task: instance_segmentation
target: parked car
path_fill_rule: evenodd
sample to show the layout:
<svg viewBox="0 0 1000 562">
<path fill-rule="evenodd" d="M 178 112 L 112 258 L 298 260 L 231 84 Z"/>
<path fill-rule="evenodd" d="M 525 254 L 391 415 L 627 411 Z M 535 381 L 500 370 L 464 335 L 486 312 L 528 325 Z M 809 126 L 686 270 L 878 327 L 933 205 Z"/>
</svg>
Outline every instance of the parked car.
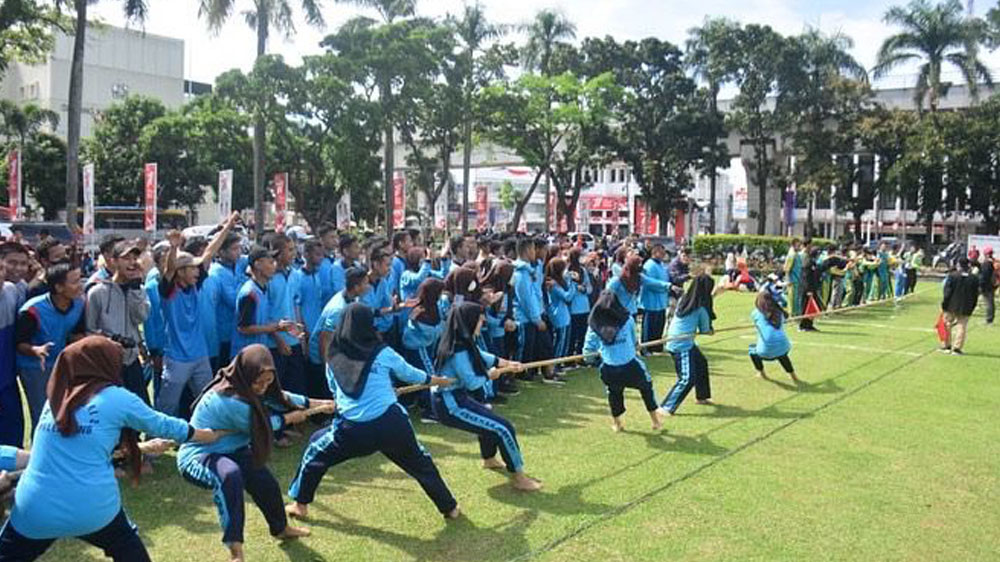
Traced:
<svg viewBox="0 0 1000 562">
<path fill-rule="evenodd" d="M 932 265 L 933 269 L 949 269 L 955 261 L 962 257 L 967 255 L 965 242 L 952 242 L 935 254 L 932 260 Z"/>
<path fill-rule="evenodd" d="M 8 239 L 13 236 L 13 226 L 19 228 L 25 242 L 31 245 L 37 244 L 39 240 L 39 233 L 46 229 L 50 235 L 67 244 L 74 242 L 74 235 L 65 223 L 57 222 L 43 222 L 25 221 L 16 223 L 6 222 L 0 222 L 0 235 Z"/>
<path fill-rule="evenodd" d="M 596 240 L 594 236 L 587 232 L 575 232 L 568 235 L 571 241 L 574 245 L 579 243 L 585 252 L 591 252 L 596 250 L 597 246 Z"/>
</svg>

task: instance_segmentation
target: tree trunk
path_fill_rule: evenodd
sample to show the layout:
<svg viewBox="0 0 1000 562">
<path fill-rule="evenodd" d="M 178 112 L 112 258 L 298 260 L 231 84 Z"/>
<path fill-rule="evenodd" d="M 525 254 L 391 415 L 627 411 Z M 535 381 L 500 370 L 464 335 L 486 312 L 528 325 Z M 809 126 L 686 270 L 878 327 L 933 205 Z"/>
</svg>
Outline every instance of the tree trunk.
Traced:
<svg viewBox="0 0 1000 562">
<path fill-rule="evenodd" d="M 391 236 L 394 227 L 393 223 L 394 211 L 394 186 L 393 182 L 394 152 L 393 124 L 387 115 L 383 136 L 383 190 L 385 201 L 386 234 Z M 387 106 L 391 93 L 389 84 L 384 82 L 379 85 L 379 92 L 380 102 L 383 108 Z"/>
<path fill-rule="evenodd" d="M 468 198 L 470 179 L 472 148 L 472 126 L 471 121 L 467 121 L 464 125 L 464 130 L 463 134 L 464 138 L 463 157 L 463 187 L 461 209 L 461 226 L 463 234 L 468 232 L 468 219 L 469 203 Z"/>
<path fill-rule="evenodd" d="M 717 231 L 716 212 L 717 180 L 716 167 L 713 165 L 709 175 L 710 185 L 710 201 L 709 205 L 710 217 L 710 233 L 715 235 Z M 713 86 L 710 101 L 710 110 L 713 116 L 716 116 L 718 112 L 717 104 L 718 86 Z"/>
<path fill-rule="evenodd" d="M 926 224 L 926 231 L 925 252 L 927 256 L 933 256 L 933 243 L 934 215 L 933 211 L 925 218 Z"/>
<path fill-rule="evenodd" d="M 253 175 L 254 219 L 256 240 L 260 242 L 263 238 L 265 227 L 264 196 L 265 181 L 265 159 L 266 125 L 264 115 L 259 111 L 254 120 L 253 153 Z M 265 9 L 259 9 L 257 23 L 257 61 L 265 54 L 268 31 L 269 14 L 267 14 Z"/>
<path fill-rule="evenodd" d="M 810 195 L 810 200 L 807 205 L 807 219 L 805 231 L 807 237 L 814 237 L 814 214 L 813 216 L 815 201 L 815 193 Z"/>
<path fill-rule="evenodd" d="M 87 25 L 87 0 L 75 0 L 76 18 L 74 32 L 74 42 L 69 91 L 66 162 L 67 162 L 65 195 L 66 203 L 66 222 L 69 228 L 74 231 L 77 227 L 77 215 L 79 180 L 79 155 L 81 126 L 83 78 L 83 67 L 85 51 L 85 36 Z"/>
<path fill-rule="evenodd" d="M 508 229 L 512 232 L 516 232 L 525 207 L 530 200 L 542 177 L 542 175 L 546 173 L 547 168 L 547 164 L 538 171 L 529 191 L 516 203 L 514 215 Z"/>
<path fill-rule="evenodd" d="M 766 202 L 767 186 L 766 153 L 766 144 L 756 144 L 755 146 L 757 165 L 756 171 L 758 187 L 758 222 L 757 235 L 766 235 Z"/>
</svg>

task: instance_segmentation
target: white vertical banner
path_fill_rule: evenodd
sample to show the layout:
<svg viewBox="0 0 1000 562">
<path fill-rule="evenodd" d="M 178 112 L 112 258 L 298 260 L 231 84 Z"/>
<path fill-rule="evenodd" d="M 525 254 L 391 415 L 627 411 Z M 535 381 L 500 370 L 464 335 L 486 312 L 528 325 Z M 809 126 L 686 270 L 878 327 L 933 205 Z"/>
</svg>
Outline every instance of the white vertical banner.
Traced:
<svg viewBox="0 0 1000 562">
<path fill-rule="evenodd" d="M 224 219 L 232 213 L 232 192 L 233 170 L 223 170 L 219 172 L 218 187 L 218 210 L 220 219 Z"/>
<path fill-rule="evenodd" d="M 157 228 L 157 207 L 158 173 L 158 167 L 157 163 L 147 163 L 144 168 L 145 190 L 145 199 L 144 230 L 147 232 L 155 232 Z"/>
<path fill-rule="evenodd" d="M 8 193 L 10 213 L 12 220 L 23 220 L 23 192 L 22 155 L 20 150 L 14 149 L 8 154 Z"/>
<path fill-rule="evenodd" d="M 86 236 L 92 236 L 95 230 L 94 219 L 94 178 L 95 170 L 93 162 L 84 165 L 82 171 L 83 193 L 83 234 Z"/>
<path fill-rule="evenodd" d="M 344 191 L 337 203 L 336 208 L 336 214 L 337 228 L 342 231 L 350 228 L 351 212 L 351 200 L 350 191 Z"/>
<path fill-rule="evenodd" d="M 435 228 L 439 230 L 446 230 L 448 226 L 448 210 L 447 189 L 442 189 L 435 202 L 434 203 L 434 214 Z"/>
</svg>

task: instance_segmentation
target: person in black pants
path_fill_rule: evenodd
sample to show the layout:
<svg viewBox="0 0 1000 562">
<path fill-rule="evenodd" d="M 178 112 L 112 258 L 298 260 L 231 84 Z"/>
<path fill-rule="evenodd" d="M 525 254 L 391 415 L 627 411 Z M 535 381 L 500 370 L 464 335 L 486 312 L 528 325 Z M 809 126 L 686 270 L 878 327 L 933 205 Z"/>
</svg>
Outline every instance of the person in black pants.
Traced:
<svg viewBox="0 0 1000 562">
<path fill-rule="evenodd" d="M 988 325 L 992 325 L 995 317 L 996 267 L 993 257 L 993 247 L 986 247 L 984 250 L 984 260 L 980 266 L 980 288 L 984 302 L 985 322 Z"/>
</svg>

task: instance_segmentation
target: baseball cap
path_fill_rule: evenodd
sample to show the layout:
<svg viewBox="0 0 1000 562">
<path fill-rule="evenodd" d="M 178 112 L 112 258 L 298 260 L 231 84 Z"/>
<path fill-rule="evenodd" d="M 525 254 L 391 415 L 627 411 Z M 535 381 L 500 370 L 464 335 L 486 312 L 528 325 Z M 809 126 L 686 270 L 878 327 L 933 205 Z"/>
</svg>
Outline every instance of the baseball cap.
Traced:
<svg viewBox="0 0 1000 562">
<path fill-rule="evenodd" d="M 113 252 L 113 257 L 117 258 L 123 256 L 133 253 L 140 253 L 144 250 L 138 240 L 134 239 L 132 240 L 121 240 L 114 245 Z"/>
<path fill-rule="evenodd" d="M 260 245 L 255 245 L 251 250 L 248 256 L 248 262 L 251 266 L 258 260 L 264 258 L 275 258 L 278 252 L 269 249 Z"/>
</svg>

